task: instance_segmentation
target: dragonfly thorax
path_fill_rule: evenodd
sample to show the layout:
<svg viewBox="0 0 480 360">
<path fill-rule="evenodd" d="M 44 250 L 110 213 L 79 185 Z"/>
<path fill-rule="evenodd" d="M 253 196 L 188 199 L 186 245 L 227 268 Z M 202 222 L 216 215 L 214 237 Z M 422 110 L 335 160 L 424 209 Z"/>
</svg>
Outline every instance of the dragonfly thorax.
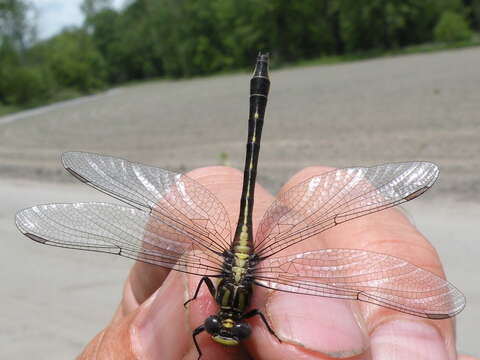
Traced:
<svg viewBox="0 0 480 360">
<path fill-rule="evenodd" d="M 222 279 L 219 283 L 216 290 L 215 299 L 221 310 L 227 312 L 238 314 L 244 313 L 250 304 L 250 301 L 252 293 L 252 279 L 248 276 L 243 276 L 241 282 L 239 283 L 234 282 L 231 274 L 227 277 Z"/>
</svg>

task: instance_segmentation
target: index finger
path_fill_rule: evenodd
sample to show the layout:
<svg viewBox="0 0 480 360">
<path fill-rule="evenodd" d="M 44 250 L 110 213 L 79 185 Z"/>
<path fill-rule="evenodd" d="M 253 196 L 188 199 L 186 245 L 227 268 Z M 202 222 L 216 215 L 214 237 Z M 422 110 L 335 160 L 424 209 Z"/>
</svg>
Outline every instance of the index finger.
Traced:
<svg viewBox="0 0 480 360">
<path fill-rule="evenodd" d="M 203 194 L 192 194 L 195 195 L 202 195 L 206 194 L 213 195 L 216 202 L 223 205 L 224 209 L 219 209 L 222 215 L 226 214 L 231 227 L 235 225 L 237 220 L 241 187 L 241 173 L 237 170 L 225 167 L 207 167 L 194 170 L 185 175 L 194 181 L 187 185 L 195 184 L 195 188 L 189 189 L 192 192 L 200 188 Z M 142 303 L 152 295 L 163 283 L 170 272 L 170 269 L 166 269 L 159 266 L 147 264 L 139 261 L 134 264 L 131 270 L 124 289 L 124 294 L 121 306 L 123 314 L 128 314 L 133 311 Z M 152 221 L 147 224 L 147 228 L 154 232 L 158 231 L 158 220 L 152 217 Z M 172 205 L 173 208 L 180 209 L 187 213 L 189 209 L 182 209 L 180 204 L 179 206 Z M 176 199 L 172 199 L 173 202 L 181 203 Z M 173 213 L 172 218 L 179 214 Z M 188 199 L 187 194 L 184 199 Z"/>
<path fill-rule="evenodd" d="M 178 305 L 192 297 L 201 278 L 193 275 L 183 275 L 155 266 L 138 262 L 133 266 L 126 284 L 120 309 L 117 313 L 116 320 L 120 319 L 135 311 L 144 302 L 159 288 L 164 288 L 180 281 L 186 284 L 188 295 L 182 294 L 177 286 L 175 291 L 163 289 L 164 296 L 159 299 L 153 299 L 147 316 L 149 324 L 163 324 L 152 331 L 143 331 L 142 334 L 149 332 L 153 333 L 150 337 L 151 341 L 146 341 L 143 347 L 147 349 L 149 353 L 159 353 L 167 342 L 164 332 L 169 330 L 163 327 L 165 315 L 172 316 L 163 312 L 170 310 L 165 308 L 166 298 L 170 301 L 177 299 L 177 313 L 178 323 L 184 323 L 183 318 L 186 316 L 192 330 L 202 324 L 208 316 L 216 313 L 219 309 L 214 300 L 205 287 L 201 288 L 198 298 L 189 304 L 187 309 L 179 313 Z M 235 226 L 238 219 L 243 173 L 235 169 L 224 167 L 208 167 L 194 170 L 187 175 L 208 189 L 224 205 L 231 227 Z M 230 358 L 249 358 L 241 348 L 228 348 L 214 342 L 205 333 L 198 336 L 198 341 L 205 358 L 220 358 L 228 356 Z M 258 218 L 274 198 L 258 185 L 256 191 L 254 215 Z M 191 332 L 176 329 L 175 336 L 179 344 L 189 343 L 186 358 L 196 359 L 198 355 L 193 343 Z M 172 278 L 178 279 L 174 282 L 167 280 Z M 143 329 L 147 327 L 136 324 Z"/>
</svg>

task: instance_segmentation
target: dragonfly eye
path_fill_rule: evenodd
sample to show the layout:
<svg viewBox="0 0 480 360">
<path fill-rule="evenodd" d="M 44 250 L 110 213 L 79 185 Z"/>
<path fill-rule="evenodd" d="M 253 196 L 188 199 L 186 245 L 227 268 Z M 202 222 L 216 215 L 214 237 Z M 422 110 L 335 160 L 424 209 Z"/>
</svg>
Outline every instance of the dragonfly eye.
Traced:
<svg viewBox="0 0 480 360">
<path fill-rule="evenodd" d="M 205 321 L 204 324 L 206 331 L 210 334 L 217 334 L 220 332 L 221 326 L 221 322 L 218 317 L 219 316 L 214 315 L 210 315 Z"/>
<path fill-rule="evenodd" d="M 231 331 L 233 336 L 239 339 L 240 340 L 242 340 L 250 336 L 251 332 L 251 329 L 248 323 L 237 323 L 232 329 Z"/>
</svg>

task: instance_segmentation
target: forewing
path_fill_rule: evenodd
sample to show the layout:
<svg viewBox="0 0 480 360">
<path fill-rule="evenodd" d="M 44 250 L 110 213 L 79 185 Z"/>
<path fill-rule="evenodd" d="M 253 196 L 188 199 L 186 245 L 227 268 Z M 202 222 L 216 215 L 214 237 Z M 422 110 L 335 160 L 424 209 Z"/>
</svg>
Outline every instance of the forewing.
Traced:
<svg viewBox="0 0 480 360">
<path fill-rule="evenodd" d="M 255 252 L 262 258 L 269 257 L 288 247 L 322 232 L 341 223 L 394 206 L 417 197 L 427 190 L 434 182 L 438 176 L 439 171 L 436 165 L 426 162 L 407 162 L 405 163 L 394 163 L 365 168 L 359 167 L 334 170 L 311 178 L 293 187 L 281 195 L 270 207 L 265 214 L 257 230 Z"/>
<path fill-rule="evenodd" d="M 221 270 L 222 260 L 216 254 L 199 251 L 194 239 L 186 240 L 188 236 L 184 234 L 174 237 L 175 231 L 164 232 L 165 226 L 154 217 L 145 212 L 130 207 L 101 203 L 77 203 L 73 204 L 56 204 L 40 205 L 20 211 L 16 217 L 16 224 L 20 231 L 31 239 L 44 244 L 60 247 L 109 253 L 119 255 L 166 268 L 201 275 L 210 275 L 217 274 Z"/>
<path fill-rule="evenodd" d="M 465 307 L 465 298 L 463 294 L 447 281 L 404 260 L 390 256 L 366 251 L 349 249 L 325 249 L 275 258 L 270 258 L 260 262 L 255 273 L 255 281 L 258 285 L 276 290 L 311 295 L 364 301 L 421 317 L 440 319 L 455 316 Z"/>
<path fill-rule="evenodd" d="M 63 154 L 62 159 L 65 168 L 73 175 L 85 183 L 120 200 L 136 208 L 151 212 L 163 223 L 168 225 L 165 231 L 174 227 L 191 236 L 195 236 L 205 249 L 221 252 L 229 247 L 231 235 L 228 215 L 223 205 L 209 190 L 189 177 L 163 169 L 130 162 L 126 160 L 97 154 L 81 152 L 68 152 Z"/>
</svg>

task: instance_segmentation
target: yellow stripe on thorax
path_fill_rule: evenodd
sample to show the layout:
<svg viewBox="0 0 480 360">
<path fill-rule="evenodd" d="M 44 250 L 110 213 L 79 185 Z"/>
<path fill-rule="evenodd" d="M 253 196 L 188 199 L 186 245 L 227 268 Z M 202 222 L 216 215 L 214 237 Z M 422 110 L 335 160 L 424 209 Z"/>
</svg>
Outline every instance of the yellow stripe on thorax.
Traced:
<svg viewBox="0 0 480 360">
<path fill-rule="evenodd" d="M 229 303 L 231 292 L 226 288 L 225 288 L 223 296 L 221 300 L 221 306 L 226 307 L 230 304 Z"/>
</svg>

